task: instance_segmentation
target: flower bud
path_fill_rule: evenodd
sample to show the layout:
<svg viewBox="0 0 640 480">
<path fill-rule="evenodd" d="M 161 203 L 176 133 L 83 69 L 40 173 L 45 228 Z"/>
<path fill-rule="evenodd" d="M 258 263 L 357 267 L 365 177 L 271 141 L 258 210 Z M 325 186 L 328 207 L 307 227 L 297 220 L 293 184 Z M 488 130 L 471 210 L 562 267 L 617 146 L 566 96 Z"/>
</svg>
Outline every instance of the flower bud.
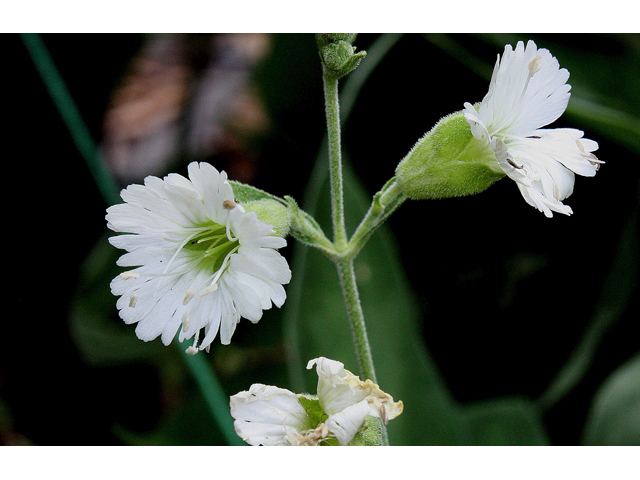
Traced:
<svg viewBox="0 0 640 480">
<path fill-rule="evenodd" d="M 276 235 L 284 238 L 288 235 L 291 222 L 288 209 L 278 201 L 267 199 L 261 199 L 244 203 L 243 202 L 242 206 L 246 212 L 253 211 L 255 212 L 260 220 L 272 226 Z"/>
<path fill-rule="evenodd" d="M 497 162 L 494 152 L 487 142 L 476 139 L 472 134 L 470 127 L 462 112 L 456 112 L 443 118 L 427 133 L 420 139 L 409 153 L 399 164 L 396 170 L 396 177 L 401 191 L 412 199 L 436 199 L 462 196 L 480 193 L 505 175 Z"/>
<path fill-rule="evenodd" d="M 333 77 L 338 79 L 346 75 L 355 69 L 366 54 L 364 51 L 355 53 L 356 49 L 352 44 L 356 37 L 356 34 L 346 33 L 348 34 L 316 34 L 316 39 L 322 61 L 328 73 Z"/>
<path fill-rule="evenodd" d="M 320 49 L 330 43 L 342 40 L 352 44 L 355 40 L 357 36 L 357 33 L 320 33 L 315 35 Z"/>
</svg>

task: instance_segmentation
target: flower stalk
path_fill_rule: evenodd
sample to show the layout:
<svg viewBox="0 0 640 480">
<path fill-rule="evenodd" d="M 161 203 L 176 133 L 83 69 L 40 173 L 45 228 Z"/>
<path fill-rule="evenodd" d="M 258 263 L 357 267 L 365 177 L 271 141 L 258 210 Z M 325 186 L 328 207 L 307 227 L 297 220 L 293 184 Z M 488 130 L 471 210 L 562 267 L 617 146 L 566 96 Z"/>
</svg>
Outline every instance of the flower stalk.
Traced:
<svg viewBox="0 0 640 480">
<path fill-rule="evenodd" d="M 344 250 L 347 245 L 347 237 L 344 216 L 342 163 L 341 148 L 341 133 L 338 88 L 338 79 L 331 75 L 326 66 L 323 66 L 323 77 L 325 109 L 328 137 L 329 168 L 331 195 L 331 201 L 332 221 L 335 247 L 339 250 Z"/>
<path fill-rule="evenodd" d="M 355 243 L 351 243 L 347 237 L 344 214 L 344 201 L 341 144 L 341 135 L 338 84 L 338 79 L 323 62 L 323 79 L 326 121 L 327 125 L 332 224 L 334 233 L 333 244 L 335 252 L 331 257 L 336 264 L 361 373 L 365 378 L 377 383 L 377 379 L 356 280 L 353 259 L 377 224 L 376 220 L 383 210 L 379 195 L 374 199 L 374 203 L 359 230 Z M 381 444 L 389 445 L 386 428 L 381 422 Z"/>
</svg>

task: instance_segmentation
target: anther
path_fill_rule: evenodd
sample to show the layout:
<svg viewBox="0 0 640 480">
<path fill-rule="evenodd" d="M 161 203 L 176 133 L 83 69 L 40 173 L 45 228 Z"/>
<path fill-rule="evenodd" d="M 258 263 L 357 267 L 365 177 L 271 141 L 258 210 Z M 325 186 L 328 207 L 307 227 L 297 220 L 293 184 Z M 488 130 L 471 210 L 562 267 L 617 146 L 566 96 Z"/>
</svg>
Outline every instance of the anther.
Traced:
<svg viewBox="0 0 640 480">
<path fill-rule="evenodd" d="M 129 271 L 125 272 L 124 272 L 119 275 L 121 279 L 125 280 L 134 278 L 138 278 L 141 276 L 140 274 Z"/>
<path fill-rule="evenodd" d="M 531 77 L 541 69 L 541 56 L 537 55 L 534 59 L 529 62 L 528 67 L 530 74 Z"/>
<path fill-rule="evenodd" d="M 185 305 L 191 301 L 195 295 L 195 291 L 192 289 L 185 291 L 185 296 L 183 300 L 183 305 Z"/>
<path fill-rule="evenodd" d="M 517 169 L 522 169 L 524 165 L 520 165 L 516 163 L 513 159 L 510 154 L 508 154 L 506 159 L 508 163 Z"/>
<path fill-rule="evenodd" d="M 232 200 L 224 200 L 222 204 L 223 208 L 228 209 L 226 210 L 231 210 L 236 207 L 236 203 Z"/>
<path fill-rule="evenodd" d="M 181 321 L 182 325 L 182 329 L 184 333 L 185 332 L 189 329 L 190 323 L 190 317 L 188 312 L 185 312 L 182 317 Z"/>
<path fill-rule="evenodd" d="M 204 296 L 214 292 L 218 289 L 218 284 L 216 283 L 212 283 L 212 284 L 205 288 L 199 292 L 199 296 Z"/>
<path fill-rule="evenodd" d="M 129 307 L 131 308 L 135 307 L 136 303 L 138 299 L 138 296 L 134 294 L 135 295 L 131 295 L 129 301 Z"/>
<path fill-rule="evenodd" d="M 185 350 L 186 353 L 190 355 L 194 355 L 198 353 L 199 349 L 198 351 L 197 345 L 199 338 L 199 331 L 196 331 L 194 339 L 193 345 L 189 347 Z"/>
</svg>

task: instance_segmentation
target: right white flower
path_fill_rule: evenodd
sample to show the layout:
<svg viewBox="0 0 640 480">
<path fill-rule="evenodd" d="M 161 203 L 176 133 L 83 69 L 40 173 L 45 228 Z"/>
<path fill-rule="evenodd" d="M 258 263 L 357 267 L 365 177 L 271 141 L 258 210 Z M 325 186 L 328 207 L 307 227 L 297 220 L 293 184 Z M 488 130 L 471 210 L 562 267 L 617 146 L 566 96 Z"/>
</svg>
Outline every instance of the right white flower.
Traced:
<svg viewBox="0 0 640 480">
<path fill-rule="evenodd" d="M 546 49 L 539 49 L 531 39 L 526 46 L 521 40 L 514 49 L 508 44 L 501 59 L 499 54 L 491 79 L 489 91 L 480 104 L 465 103 L 464 115 L 475 138 L 487 142 L 494 152 L 499 165 L 505 173 L 516 182 L 525 200 L 549 217 L 555 212 L 571 215 L 572 209 L 561 202 L 572 193 L 576 174 L 594 177 L 601 163 L 592 152 L 598 149 L 597 142 L 584 138 L 582 131 L 570 128 L 541 129 L 561 116 L 568 104 L 571 86 L 567 82 L 570 73 L 564 68 L 560 69 L 557 59 Z"/>
</svg>

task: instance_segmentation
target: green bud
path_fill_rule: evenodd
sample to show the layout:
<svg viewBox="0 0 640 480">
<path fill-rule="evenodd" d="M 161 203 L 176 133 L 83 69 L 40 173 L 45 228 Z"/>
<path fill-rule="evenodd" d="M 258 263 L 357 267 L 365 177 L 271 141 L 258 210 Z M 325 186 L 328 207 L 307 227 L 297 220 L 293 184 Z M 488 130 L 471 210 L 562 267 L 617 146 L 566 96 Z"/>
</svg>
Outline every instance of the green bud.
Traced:
<svg viewBox="0 0 640 480">
<path fill-rule="evenodd" d="M 355 39 L 357 34 L 316 34 L 316 38 L 322 61 L 326 69 L 331 76 L 338 79 L 346 75 L 355 69 L 366 55 L 365 51 L 355 53 L 356 48 L 351 45 Z"/>
<path fill-rule="evenodd" d="M 269 199 L 262 199 L 253 201 L 245 203 L 241 203 L 246 212 L 253 211 L 255 212 L 260 220 L 272 226 L 276 235 L 284 238 L 288 235 L 291 222 L 288 208 L 277 201 Z"/>
<path fill-rule="evenodd" d="M 357 36 L 357 33 L 320 33 L 316 35 L 316 40 L 320 49 L 321 49 L 330 43 L 342 40 L 352 44 L 355 40 Z"/>
<path fill-rule="evenodd" d="M 427 133 L 420 139 L 406 157 L 401 161 L 396 170 L 396 177 L 401 191 L 412 199 L 434 199 L 463 196 L 480 193 L 505 175 L 498 164 L 494 153 L 490 146 L 474 137 L 462 111 L 456 112 L 443 118 Z"/>
</svg>

